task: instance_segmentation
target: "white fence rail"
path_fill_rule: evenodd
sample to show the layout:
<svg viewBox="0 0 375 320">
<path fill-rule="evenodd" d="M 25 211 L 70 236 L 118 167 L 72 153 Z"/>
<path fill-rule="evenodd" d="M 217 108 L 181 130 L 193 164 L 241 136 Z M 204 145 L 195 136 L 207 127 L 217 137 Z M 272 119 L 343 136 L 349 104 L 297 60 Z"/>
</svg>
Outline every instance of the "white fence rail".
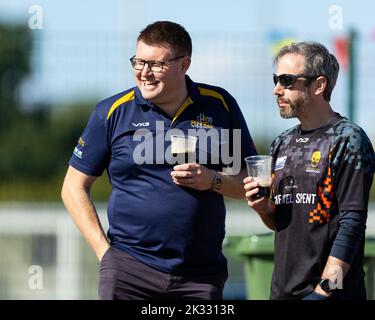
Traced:
<svg viewBox="0 0 375 320">
<path fill-rule="evenodd" d="M 96 258 L 82 238 L 72 220 L 62 205 L 46 204 L 2 204 L 0 208 L 0 299 L 96 299 L 98 265 Z M 243 202 L 232 202 L 227 205 L 227 216 L 226 227 L 228 235 L 246 235 L 269 232 L 255 213 L 251 212 Z M 367 235 L 375 236 L 375 207 L 371 206 L 368 219 Z M 108 229 L 105 206 L 97 206 L 104 230 Z"/>
</svg>

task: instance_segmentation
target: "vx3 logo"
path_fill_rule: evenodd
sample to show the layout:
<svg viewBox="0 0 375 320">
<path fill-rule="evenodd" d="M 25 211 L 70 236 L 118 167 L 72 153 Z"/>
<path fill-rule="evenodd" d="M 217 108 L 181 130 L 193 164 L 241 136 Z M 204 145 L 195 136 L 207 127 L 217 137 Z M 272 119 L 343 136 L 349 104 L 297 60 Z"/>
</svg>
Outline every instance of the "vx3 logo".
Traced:
<svg viewBox="0 0 375 320">
<path fill-rule="evenodd" d="M 132 123 L 133 126 L 138 127 L 145 127 L 149 126 L 149 122 L 144 122 L 142 123 Z"/>
<path fill-rule="evenodd" d="M 309 138 L 296 138 L 296 142 L 299 143 L 305 143 L 309 141 Z"/>
</svg>

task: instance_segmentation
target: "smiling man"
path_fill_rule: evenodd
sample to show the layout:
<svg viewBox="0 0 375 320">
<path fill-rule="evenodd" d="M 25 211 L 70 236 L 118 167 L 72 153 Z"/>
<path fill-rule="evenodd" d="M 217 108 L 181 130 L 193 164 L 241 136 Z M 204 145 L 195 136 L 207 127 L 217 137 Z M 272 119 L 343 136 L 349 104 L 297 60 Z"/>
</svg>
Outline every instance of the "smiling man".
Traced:
<svg viewBox="0 0 375 320">
<path fill-rule="evenodd" d="M 64 204 L 83 235 L 95 252 L 100 263 L 99 297 L 106 299 L 221 299 L 227 275 L 227 262 L 222 253 L 222 243 L 225 233 L 225 209 L 223 195 L 243 199 L 242 179 L 247 175 L 243 158 L 257 153 L 241 112 L 234 98 L 222 88 L 193 82 L 186 74 L 191 62 L 192 46 L 190 36 L 182 26 L 172 22 L 160 21 L 147 26 L 138 36 L 135 55 L 130 59 L 137 86 L 109 98 L 99 103 L 93 112 L 85 129 L 74 150 L 62 190 Z M 237 141 L 226 139 L 230 150 L 241 150 L 232 157 L 237 157 L 241 167 L 235 175 L 223 174 L 225 161 L 217 154 L 207 154 L 208 161 L 204 164 L 196 162 L 171 165 L 166 151 L 164 161 L 157 161 L 156 154 L 161 149 L 169 150 L 170 142 L 162 137 L 167 137 L 170 130 L 178 130 L 185 135 L 195 128 L 202 130 L 217 130 L 218 137 L 224 132 L 240 131 Z M 109 230 L 106 238 L 92 201 L 89 196 L 91 187 L 95 180 L 106 168 L 112 187 L 108 208 Z M 142 143 L 152 147 L 145 152 L 146 161 L 142 163 L 135 161 L 135 152 Z M 239 144 L 240 148 L 235 148 L 234 143 Z"/>
<path fill-rule="evenodd" d="M 374 150 L 366 134 L 360 127 L 333 111 L 329 102 L 338 76 L 339 66 L 335 57 L 321 44 L 314 42 L 300 42 L 283 47 L 276 56 L 276 72 L 273 76 L 274 92 L 281 118 L 298 118 L 300 124 L 282 133 L 272 144 L 270 153 L 273 157 L 274 179 L 272 198 L 253 199 L 259 186 L 249 177 L 244 180 L 248 205 L 256 210 L 266 225 L 275 231 L 275 257 L 270 299 L 299 299 L 314 300 L 337 299 L 366 299 L 363 264 L 365 235 L 368 201 L 375 167 Z"/>
</svg>

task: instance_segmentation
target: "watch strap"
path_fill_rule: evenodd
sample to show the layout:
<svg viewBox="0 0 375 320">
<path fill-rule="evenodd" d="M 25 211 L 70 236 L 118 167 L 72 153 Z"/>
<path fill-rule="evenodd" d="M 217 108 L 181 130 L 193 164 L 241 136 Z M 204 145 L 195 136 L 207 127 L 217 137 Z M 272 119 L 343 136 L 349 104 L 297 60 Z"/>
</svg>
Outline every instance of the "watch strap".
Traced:
<svg viewBox="0 0 375 320">
<path fill-rule="evenodd" d="M 223 179 L 221 175 L 216 171 L 215 171 L 210 190 L 213 191 L 218 191 L 222 189 L 223 183 Z"/>
</svg>

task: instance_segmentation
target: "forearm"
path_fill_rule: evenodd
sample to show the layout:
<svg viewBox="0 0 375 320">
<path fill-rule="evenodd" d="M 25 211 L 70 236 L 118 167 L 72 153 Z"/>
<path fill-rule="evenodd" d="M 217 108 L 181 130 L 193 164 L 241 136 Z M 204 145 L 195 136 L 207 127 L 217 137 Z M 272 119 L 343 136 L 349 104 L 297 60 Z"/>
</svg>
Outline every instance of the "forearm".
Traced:
<svg viewBox="0 0 375 320">
<path fill-rule="evenodd" d="M 174 166 L 171 175 L 174 183 L 180 186 L 187 187 L 202 191 L 214 190 L 218 193 L 225 196 L 238 199 L 242 199 L 245 197 L 242 180 L 247 174 L 246 169 L 243 169 L 238 175 L 231 175 L 221 172 L 216 172 L 215 170 L 207 168 L 206 166 L 194 163 L 189 163 L 185 164 Z M 216 173 L 220 175 L 221 181 L 220 186 L 214 186 L 214 180 Z"/>
<path fill-rule="evenodd" d="M 338 285 L 340 285 L 340 280 L 341 282 L 347 273 L 350 267 L 350 265 L 344 261 L 339 259 L 332 256 L 329 256 L 327 260 L 326 265 L 322 274 L 321 278 L 324 279 L 328 278 L 329 279 L 334 282 Z"/>
<path fill-rule="evenodd" d="M 331 250 L 330 255 L 344 261 L 350 265 L 354 259 L 363 240 L 365 235 L 367 215 L 367 211 L 344 211 L 340 212 L 339 221 L 339 228 L 332 246 Z"/>
<path fill-rule="evenodd" d="M 244 199 L 245 197 L 245 193 L 243 187 L 243 180 L 247 175 L 247 170 L 243 169 L 239 174 L 235 175 L 228 175 L 224 173 L 220 172 L 219 173 L 221 176 L 223 180 L 223 184 L 222 189 L 218 190 L 217 192 L 223 195 L 231 198 L 240 199 Z"/>
<path fill-rule="evenodd" d="M 249 207 L 256 211 L 261 218 L 263 222 L 266 226 L 272 230 L 275 230 L 276 226 L 275 217 L 275 205 L 271 202 L 269 197 L 263 197 L 259 198 L 255 197 L 259 191 L 259 187 L 258 183 L 254 181 L 251 177 L 246 177 L 243 181 L 244 185 L 243 187 L 245 191 L 245 195 Z"/>
<path fill-rule="evenodd" d="M 261 218 L 263 222 L 269 229 L 274 230 L 275 230 L 275 221 L 274 212 L 275 210 L 274 205 L 270 204 L 268 205 L 270 206 L 256 210 L 258 214 Z"/>
<path fill-rule="evenodd" d="M 342 282 L 349 269 L 352 262 L 357 253 L 365 234 L 367 215 L 367 211 L 345 211 L 340 212 L 339 223 L 339 228 L 331 250 L 330 254 L 323 272 L 321 276 L 322 279 L 330 279 L 333 284 L 339 288 L 342 284 Z M 320 293 L 320 289 L 318 285 L 316 291 Z"/>
<path fill-rule="evenodd" d="M 93 249 L 99 260 L 100 260 L 109 246 L 109 244 L 104 232 L 94 205 L 91 200 L 89 194 L 89 190 L 82 187 L 78 187 L 71 183 L 64 182 L 61 195 L 65 206 L 71 217 L 85 239 Z"/>
<path fill-rule="evenodd" d="M 332 256 L 329 256 L 326 263 L 325 267 L 321 276 L 321 279 L 329 279 L 332 286 L 336 288 L 341 289 L 343 284 L 342 283 L 343 280 L 345 276 L 350 268 L 350 264 L 349 264 L 344 261 L 339 259 Z M 318 284 L 315 289 L 316 292 L 322 295 L 329 296 L 331 295 L 322 290 Z"/>
</svg>

